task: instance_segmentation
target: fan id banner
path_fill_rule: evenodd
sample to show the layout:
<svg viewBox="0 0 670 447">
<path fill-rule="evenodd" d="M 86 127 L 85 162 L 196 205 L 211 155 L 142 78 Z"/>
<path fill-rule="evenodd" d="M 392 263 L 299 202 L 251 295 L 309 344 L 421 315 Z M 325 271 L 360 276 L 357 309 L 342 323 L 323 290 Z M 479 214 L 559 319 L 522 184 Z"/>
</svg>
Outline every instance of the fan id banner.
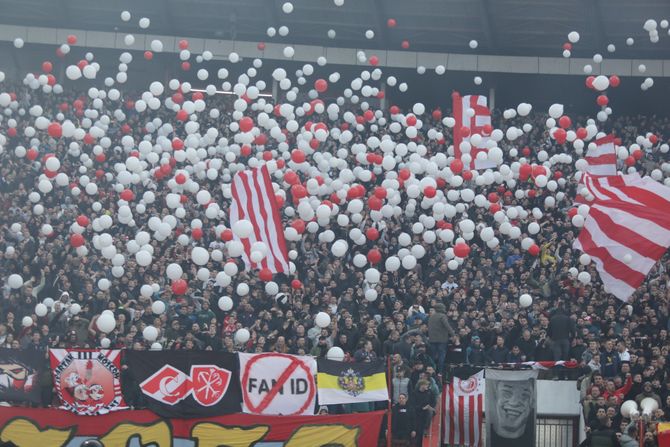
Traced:
<svg viewBox="0 0 670 447">
<path fill-rule="evenodd" d="M 47 366 L 45 361 L 44 352 L 33 350 L 0 349 L 0 350 L 0 401 L 4 401 L 40 403 L 40 389 L 38 381 L 41 374 Z"/>
<path fill-rule="evenodd" d="M 62 408 L 81 415 L 98 415 L 127 408 L 121 392 L 120 371 L 122 350 L 87 350 L 65 349 L 50 349 L 49 354 L 54 384 L 54 388 L 60 400 Z"/>
<path fill-rule="evenodd" d="M 11 443 L 19 447 L 80 447 L 85 440 L 95 439 L 105 447 L 133 446 L 138 445 L 157 447 L 219 447 L 223 446 L 248 447 L 317 447 L 322 446 L 365 447 L 377 445 L 384 411 L 342 415 L 304 416 L 264 416 L 244 414 L 237 414 L 199 419 L 164 419 L 147 410 L 136 410 L 119 411 L 91 418 L 56 409 L 45 409 L 0 407 L 0 443 Z"/>
<path fill-rule="evenodd" d="M 276 353 L 248 354 L 240 353 L 240 381 L 243 397 L 243 411 L 252 414 L 277 415 L 314 415 L 317 392 L 315 378 L 317 371 L 317 364 L 314 358 L 309 356 L 299 356 Z"/>
<path fill-rule="evenodd" d="M 147 407 L 159 415 L 166 417 L 201 417 L 240 412 L 241 396 L 239 382 L 239 368 L 236 354 L 206 351 L 183 351 L 175 352 L 153 351 L 128 351 L 126 358 L 132 383 L 123 386 L 137 386 L 145 398 Z"/>
</svg>

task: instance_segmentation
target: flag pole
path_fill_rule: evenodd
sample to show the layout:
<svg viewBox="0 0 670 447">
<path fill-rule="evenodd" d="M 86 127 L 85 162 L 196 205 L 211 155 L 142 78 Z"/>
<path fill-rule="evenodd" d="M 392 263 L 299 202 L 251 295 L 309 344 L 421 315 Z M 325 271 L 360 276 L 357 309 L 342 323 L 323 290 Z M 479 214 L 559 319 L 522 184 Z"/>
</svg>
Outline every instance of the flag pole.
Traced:
<svg viewBox="0 0 670 447">
<path fill-rule="evenodd" d="M 390 356 L 387 356 L 387 386 L 389 391 L 387 423 L 387 447 L 392 447 L 392 400 L 393 392 L 391 384 L 391 361 Z"/>
</svg>

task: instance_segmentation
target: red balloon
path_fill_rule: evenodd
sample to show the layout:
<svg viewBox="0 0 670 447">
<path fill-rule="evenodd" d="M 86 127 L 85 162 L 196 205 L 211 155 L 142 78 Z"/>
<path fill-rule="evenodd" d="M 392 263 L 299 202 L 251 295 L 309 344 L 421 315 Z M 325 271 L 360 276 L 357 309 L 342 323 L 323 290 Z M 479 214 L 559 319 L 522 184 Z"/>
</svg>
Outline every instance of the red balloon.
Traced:
<svg viewBox="0 0 670 447">
<path fill-rule="evenodd" d="M 10 127 L 7 131 L 8 136 L 11 137 L 16 137 L 17 133 L 17 131 L 15 127 Z"/>
<path fill-rule="evenodd" d="M 84 245 L 85 241 L 84 237 L 80 234 L 76 233 L 70 236 L 70 243 L 73 248 L 77 248 Z"/>
<path fill-rule="evenodd" d="M 259 271 L 259 277 L 262 281 L 267 282 L 272 281 L 273 275 L 270 269 L 268 268 L 264 268 Z"/>
<path fill-rule="evenodd" d="M 630 167 L 630 166 L 634 166 L 636 162 L 635 158 L 632 156 L 630 156 L 625 159 L 625 164 Z"/>
<path fill-rule="evenodd" d="M 473 176 L 473 175 L 472 171 L 468 170 L 467 170 L 463 172 L 462 176 L 465 181 L 468 181 L 472 180 Z"/>
<path fill-rule="evenodd" d="M 464 258 L 468 256 L 470 252 L 470 248 L 467 244 L 463 243 L 459 243 L 454 246 L 454 253 L 456 256 L 460 258 Z"/>
<path fill-rule="evenodd" d="M 379 231 L 375 228 L 370 228 L 366 230 L 366 237 L 368 240 L 375 241 L 379 238 Z"/>
<path fill-rule="evenodd" d="M 410 47 L 410 42 L 407 40 L 403 40 L 401 44 L 401 47 L 404 49 L 409 49 Z"/>
<path fill-rule="evenodd" d="M 181 150 L 184 148 L 184 144 L 182 140 L 179 138 L 175 137 L 172 141 L 172 146 L 173 150 Z"/>
<path fill-rule="evenodd" d="M 386 188 L 380 186 L 375 188 L 374 193 L 375 196 L 380 199 L 385 199 L 387 196 L 387 192 Z"/>
<path fill-rule="evenodd" d="M 295 199 L 299 199 L 303 198 L 307 196 L 307 191 L 305 187 L 300 184 L 296 184 L 291 187 L 291 191 L 292 195 Z"/>
<path fill-rule="evenodd" d="M 61 124 L 56 122 L 52 122 L 48 127 L 47 131 L 48 131 L 49 136 L 53 137 L 54 138 L 60 138 L 62 135 L 62 129 Z"/>
<path fill-rule="evenodd" d="M 144 52 L 144 58 L 147 60 L 152 60 L 153 58 L 153 52 L 148 50 Z"/>
<path fill-rule="evenodd" d="M 294 149 L 291 153 L 291 157 L 292 161 L 299 164 L 305 162 L 306 158 L 305 152 L 299 149 Z"/>
<path fill-rule="evenodd" d="M 204 96 L 203 92 L 195 91 L 197 92 L 193 92 L 191 96 L 193 101 L 202 100 L 204 100 Z"/>
<path fill-rule="evenodd" d="M 652 144 L 656 144 L 658 142 L 658 138 L 655 134 L 651 134 L 648 139 Z"/>
<path fill-rule="evenodd" d="M 568 210 L 567 214 L 570 219 L 576 215 L 578 211 L 578 209 L 574 207 Z"/>
<path fill-rule="evenodd" d="M 265 43 L 263 42 L 259 42 L 257 45 L 257 49 L 260 51 L 264 51 L 266 47 Z"/>
<path fill-rule="evenodd" d="M 249 117 L 244 117 L 240 119 L 239 123 L 239 127 L 242 132 L 250 132 L 253 128 L 254 124 L 253 120 Z"/>
<path fill-rule="evenodd" d="M 436 197 L 435 196 L 437 191 L 435 187 L 431 186 L 427 186 L 424 190 L 423 192 L 425 197 L 430 198 Z"/>
<path fill-rule="evenodd" d="M 643 157 L 643 152 L 640 150 L 636 150 L 631 153 L 633 154 L 631 154 L 636 161 L 639 160 Z"/>
<path fill-rule="evenodd" d="M 404 168 L 400 170 L 398 174 L 400 179 L 404 181 L 410 178 L 411 174 L 410 170 L 406 168 Z"/>
<path fill-rule="evenodd" d="M 48 85 L 53 86 L 55 85 L 57 81 L 56 78 L 53 74 L 48 74 L 47 77 L 47 81 Z"/>
<path fill-rule="evenodd" d="M 203 236 L 203 231 L 200 227 L 192 229 L 191 233 L 192 237 L 196 240 L 200 240 Z"/>
<path fill-rule="evenodd" d="M 250 156 L 252 151 L 251 147 L 247 145 L 243 145 L 241 149 L 241 155 L 245 157 L 246 157 Z"/>
<path fill-rule="evenodd" d="M 368 200 L 368 207 L 372 210 L 378 211 L 382 208 L 383 204 L 382 200 L 373 195 Z"/>
<path fill-rule="evenodd" d="M 519 169 L 519 176 L 521 180 L 525 180 L 531 175 L 532 171 L 532 166 L 528 164 L 522 164 Z"/>
<path fill-rule="evenodd" d="M 593 89 L 593 83 L 595 79 L 595 77 L 593 76 L 588 76 L 585 82 L 587 87 L 591 89 Z"/>
<path fill-rule="evenodd" d="M 440 121 L 442 118 L 442 113 L 440 109 L 439 108 L 432 111 L 432 118 L 436 121 Z"/>
<path fill-rule="evenodd" d="M 182 295 L 186 293 L 188 289 L 188 284 L 186 280 L 182 279 L 178 279 L 174 281 L 173 281 L 171 285 L 172 292 L 177 295 Z"/>
<path fill-rule="evenodd" d="M 374 248 L 368 251 L 367 257 L 368 261 L 373 265 L 378 263 L 380 262 L 382 257 L 381 253 L 378 249 Z"/>
<path fill-rule="evenodd" d="M 397 21 L 393 18 L 389 18 L 387 21 L 387 25 L 389 28 L 393 28 L 396 27 L 397 23 Z"/>
<path fill-rule="evenodd" d="M 410 115 L 406 118 L 405 122 L 406 121 L 408 126 L 412 126 L 416 125 L 417 121 L 416 116 L 412 115 Z"/>
<path fill-rule="evenodd" d="M 571 120 L 568 116 L 564 115 L 559 118 L 559 126 L 564 129 L 566 129 L 570 127 L 571 125 Z"/>
<path fill-rule="evenodd" d="M 490 210 L 491 214 L 495 214 L 497 212 L 501 210 L 501 206 L 497 203 L 491 203 L 489 207 L 489 212 Z"/>
<path fill-rule="evenodd" d="M 471 129 L 470 128 L 466 126 L 462 126 L 460 129 L 460 133 L 462 137 L 467 137 L 470 135 L 471 131 Z"/>
<path fill-rule="evenodd" d="M 90 221 L 88 217 L 84 215 L 81 215 L 76 218 L 76 221 L 79 226 L 86 228 L 89 225 Z"/>
<path fill-rule="evenodd" d="M 374 112 L 371 110 L 366 110 L 363 115 L 366 121 L 373 121 L 374 119 Z"/>
<path fill-rule="evenodd" d="M 389 109 L 389 111 L 391 115 L 395 115 L 399 113 L 400 113 L 400 109 L 398 106 L 394 105 L 392 105 Z"/>
<path fill-rule="evenodd" d="M 493 192 L 492 192 L 488 194 L 488 198 L 489 202 L 493 203 L 497 203 L 499 201 L 499 197 L 497 193 Z"/>
<path fill-rule="evenodd" d="M 191 67 L 191 64 L 187 61 L 183 61 L 181 65 L 181 69 L 184 71 L 189 71 Z"/>
<path fill-rule="evenodd" d="M 189 44 L 188 40 L 184 39 L 181 39 L 179 42 L 179 48 L 182 50 L 184 50 L 188 48 Z"/>
<path fill-rule="evenodd" d="M 588 133 L 586 129 L 582 127 L 579 127 L 576 132 L 576 136 L 580 139 L 584 139 L 587 137 Z"/>
<path fill-rule="evenodd" d="M 374 55 L 369 58 L 369 59 L 370 64 L 373 66 L 377 66 L 379 62 L 379 58 L 375 55 Z"/>
<path fill-rule="evenodd" d="M 85 144 L 90 144 L 88 145 L 95 143 L 95 138 L 90 134 L 88 133 L 84 135 L 84 140 L 83 140 Z"/>
<path fill-rule="evenodd" d="M 291 287 L 294 289 L 298 289 L 302 288 L 302 284 L 300 280 L 296 279 L 295 279 L 291 281 Z"/>
<path fill-rule="evenodd" d="M 67 43 L 70 45 L 75 45 L 77 42 L 77 37 L 74 35 L 68 35 L 67 38 Z"/>
<path fill-rule="evenodd" d="M 29 160 L 33 161 L 37 158 L 39 154 L 37 150 L 33 148 L 29 148 L 27 151 L 26 156 Z"/>
<path fill-rule="evenodd" d="M 567 42 L 563 44 L 563 49 L 566 50 L 571 51 L 572 49 L 573 48 L 571 43 L 569 42 Z"/>
<path fill-rule="evenodd" d="M 124 189 L 120 194 L 120 198 L 128 202 L 132 201 L 134 198 L 134 193 L 129 189 Z"/>
<path fill-rule="evenodd" d="M 233 233 L 231 229 L 226 229 L 222 231 L 221 235 L 221 239 L 225 242 L 227 242 L 233 239 Z"/>
<path fill-rule="evenodd" d="M 322 79 L 317 79 L 314 84 L 316 90 L 320 93 L 326 92 L 328 88 L 328 84 L 326 80 Z"/>
<path fill-rule="evenodd" d="M 528 250 L 528 253 L 533 256 L 538 256 L 540 253 L 540 247 L 536 244 L 534 244 L 530 246 Z"/>
<path fill-rule="evenodd" d="M 555 140 L 560 144 L 564 144 L 566 141 L 567 135 L 566 131 L 562 128 L 560 128 L 555 131 L 553 135 Z"/>
<path fill-rule="evenodd" d="M 289 184 L 292 185 L 296 185 L 300 181 L 297 174 L 295 172 L 291 171 L 287 171 L 284 176 L 284 180 Z"/>
<path fill-rule="evenodd" d="M 616 75 L 612 75 L 609 79 L 610 86 L 615 87 L 615 88 L 619 86 L 621 81 L 620 82 L 620 78 Z"/>
<path fill-rule="evenodd" d="M 455 174 L 461 173 L 464 167 L 463 162 L 459 159 L 454 159 L 449 166 L 452 172 Z"/>
<path fill-rule="evenodd" d="M 52 63 L 49 61 L 44 61 L 42 64 L 42 71 L 45 73 L 49 73 L 52 71 L 53 67 Z"/>
<path fill-rule="evenodd" d="M 184 110 L 182 109 L 178 111 L 176 115 L 177 120 L 182 121 L 182 122 L 187 120 L 188 118 L 188 113 Z"/>
<path fill-rule="evenodd" d="M 602 107 L 604 107 L 608 105 L 609 101 L 608 97 L 605 95 L 599 95 L 597 98 L 597 104 Z"/>
</svg>

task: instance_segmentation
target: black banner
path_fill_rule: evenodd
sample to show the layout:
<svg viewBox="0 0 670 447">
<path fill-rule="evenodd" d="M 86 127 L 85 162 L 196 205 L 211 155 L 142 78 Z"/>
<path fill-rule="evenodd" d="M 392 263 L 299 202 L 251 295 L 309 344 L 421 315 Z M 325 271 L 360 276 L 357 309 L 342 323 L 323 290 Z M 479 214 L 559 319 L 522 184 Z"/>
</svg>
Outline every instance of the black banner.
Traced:
<svg viewBox="0 0 670 447">
<path fill-rule="evenodd" d="M 205 351 L 128 351 L 126 356 L 129 380 L 124 381 L 124 387 L 129 386 L 139 388 L 139 393 L 147 407 L 159 415 L 166 417 L 202 417 L 240 412 L 242 399 L 239 376 L 239 362 L 236 354 Z"/>
<path fill-rule="evenodd" d="M 47 364 L 45 352 L 34 350 L 19 350 L 0 348 L 0 401 L 25 401 L 35 403 L 41 403 L 39 380 Z"/>
</svg>

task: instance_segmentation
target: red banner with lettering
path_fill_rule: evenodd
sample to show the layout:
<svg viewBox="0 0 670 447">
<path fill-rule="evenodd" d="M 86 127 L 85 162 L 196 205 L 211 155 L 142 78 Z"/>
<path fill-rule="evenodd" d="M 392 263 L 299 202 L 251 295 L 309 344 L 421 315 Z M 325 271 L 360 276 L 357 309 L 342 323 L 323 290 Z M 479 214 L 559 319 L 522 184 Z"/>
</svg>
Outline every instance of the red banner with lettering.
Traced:
<svg viewBox="0 0 670 447">
<path fill-rule="evenodd" d="M 159 447 L 183 447 L 196 445 L 200 447 L 219 447 L 224 438 L 227 445 L 250 446 L 271 443 L 285 447 L 316 447 L 326 445 L 336 445 L 348 447 L 364 447 L 377 445 L 384 411 L 341 415 L 297 416 L 266 416 L 243 414 L 236 414 L 198 419 L 171 419 L 161 418 L 147 410 L 127 410 L 91 417 L 77 415 L 70 412 L 56 409 L 41 409 L 0 407 L 0 442 L 11 442 L 20 447 L 42 446 L 59 447 L 79 446 L 84 440 L 96 438 L 106 447 L 127 445 L 130 438 L 139 437 L 141 445 L 153 444 Z"/>
</svg>

